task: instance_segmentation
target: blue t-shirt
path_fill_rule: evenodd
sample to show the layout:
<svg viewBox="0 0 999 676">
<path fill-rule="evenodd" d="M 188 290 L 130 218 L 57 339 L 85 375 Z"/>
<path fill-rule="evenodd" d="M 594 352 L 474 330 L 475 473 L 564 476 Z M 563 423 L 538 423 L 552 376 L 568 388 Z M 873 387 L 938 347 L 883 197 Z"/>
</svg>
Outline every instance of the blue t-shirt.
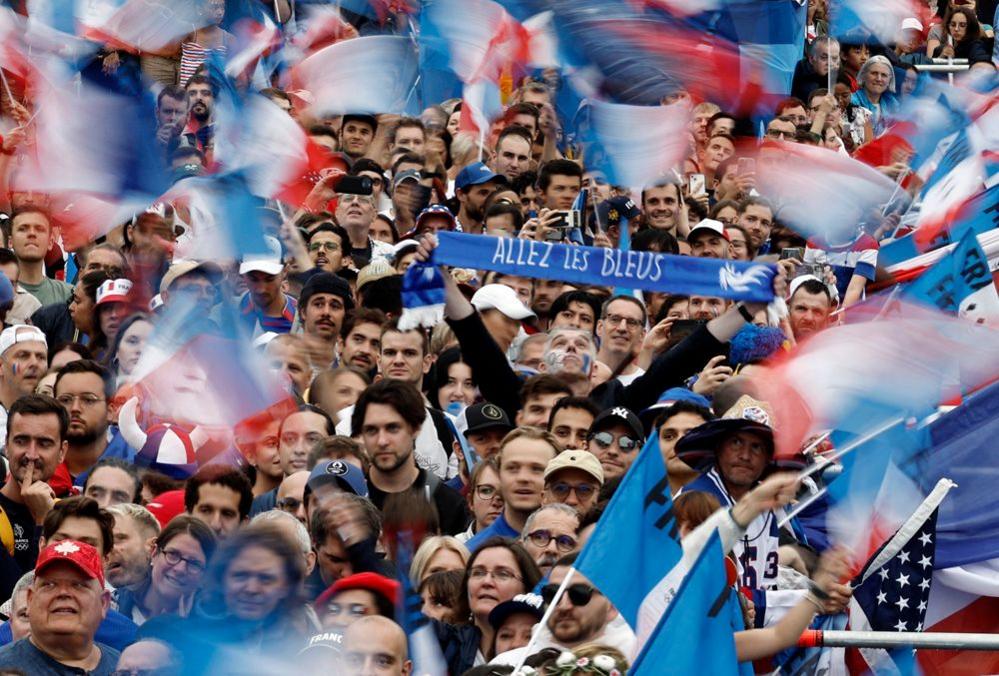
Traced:
<svg viewBox="0 0 999 676">
<path fill-rule="evenodd" d="M 118 458 L 130 464 L 134 463 L 134 459 L 136 455 L 137 451 L 129 446 L 122 436 L 117 426 L 108 427 L 109 442 L 105 450 L 98 460 L 98 462 L 111 458 Z M 73 485 L 82 489 L 85 484 L 91 470 L 86 470 L 73 479 Z"/>
<path fill-rule="evenodd" d="M 520 532 L 514 529 L 505 519 L 504 513 L 501 513 L 492 524 L 478 533 L 466 542 L 466 546 L 470 552 L 474 552 L 485 540 L 497 536 L 511 538 L 519 538 Z"/>
<path fill-rule="evenodd" d="M 28 674 L 46 674 L 58 676 L 78 676 L 85 673 L 90 676 L 110 676 L 114 670 L 120 656 L 118 651 L 104 644 L 96 643 L 101 652 L 100 661 L 95 669 L 85 672 L 81 669 L 67 666 L 53 659 L 33 645 L 29 638 L 25 638 L 0 649 L 0 668 L 12 668 L 20 670 Z"/>
</svg>

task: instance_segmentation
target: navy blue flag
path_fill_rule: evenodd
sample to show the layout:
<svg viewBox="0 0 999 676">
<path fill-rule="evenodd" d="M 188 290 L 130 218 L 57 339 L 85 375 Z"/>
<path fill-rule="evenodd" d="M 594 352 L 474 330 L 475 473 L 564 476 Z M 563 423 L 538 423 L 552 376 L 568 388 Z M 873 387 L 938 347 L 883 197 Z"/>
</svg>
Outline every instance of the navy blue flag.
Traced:
<svg viewBox="0 0 999 676">
<path fill-rule="evenodd" d="M 517 238 L 503 238 L 442 231 L 438 235 L 439 245 L 433 252 L 433 263 L 520 275 L 529 269 L 532 277 L 612 287 L 623 287 L 690 295 L 719 297 L 768 303 L 773 298 L 772 282 L 776 272 L 775 266 L 769 265 L 605 248 L 557 244 Z"/>
<path fill-rule="evenodd" d="M 709 674 L 716 676 L 727 674 L 752 674 L 751 664 L 747 662 L 740 666 L 736 655 L 734 632 L 745 628 L 736 592 L 728 584 L 725 568 L 725 558 L 718 533 L 715 531 L 682 583 L 660 622 L 629 670 L 630 675 L 673 673 L 680 674 Z"/>
</svg>

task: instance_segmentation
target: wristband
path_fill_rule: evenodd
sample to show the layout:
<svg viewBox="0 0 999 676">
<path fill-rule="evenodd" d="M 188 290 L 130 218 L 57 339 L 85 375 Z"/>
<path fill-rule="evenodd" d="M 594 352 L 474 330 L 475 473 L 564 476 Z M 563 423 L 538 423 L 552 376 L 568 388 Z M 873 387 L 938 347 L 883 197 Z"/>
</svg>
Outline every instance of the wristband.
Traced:
<svg viewBox="0 0 999 676">
<path fill-rule="evenodd" d="M 748 323 L 753 323 L 755 320 L 754 316 L 742 302 L 738 302 L 736 306 L 740 314 L 745 320 Z"/>
<path fill-rule="evenodd" d="M 821 601 L 826 601 L 830 598 L 829 594 L 820 588 L 814 581 L 809 581 L 809 592 Z"/>
</svg>

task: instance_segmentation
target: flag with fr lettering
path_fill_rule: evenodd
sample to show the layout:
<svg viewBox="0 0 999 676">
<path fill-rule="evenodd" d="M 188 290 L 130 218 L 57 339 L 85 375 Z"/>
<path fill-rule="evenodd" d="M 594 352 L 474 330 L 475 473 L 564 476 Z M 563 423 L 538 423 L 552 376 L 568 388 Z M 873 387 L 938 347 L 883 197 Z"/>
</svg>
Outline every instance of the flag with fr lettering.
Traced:
<svg viewBox="0 0 999 676">
<path fill-rule="evenodd" d="M 705 673 L 715 675 L 753 674 L 751 663 L 747 662 L 740 666 L 736 655 L 734 632 L 745 628 L 736 592 L 728 583 L 720 537 L 716 530 L 711 536 L 697 560 L 683 581 L 667 610 L 629 671 L 630 676 L 662 673 L 665 668 L 671 673 Z"/>
<path fill-rule="evenodd" d="M 657 434 L 652 434 L 612 498 L 591 537 L 578 558 L 576 566 L 614 605 L 632 628 L 636 627 L 642 605 L 653 603 L 650 593 L 681 559 L 682 553 L 666 469 L 659 447 Z"/>
</svg>

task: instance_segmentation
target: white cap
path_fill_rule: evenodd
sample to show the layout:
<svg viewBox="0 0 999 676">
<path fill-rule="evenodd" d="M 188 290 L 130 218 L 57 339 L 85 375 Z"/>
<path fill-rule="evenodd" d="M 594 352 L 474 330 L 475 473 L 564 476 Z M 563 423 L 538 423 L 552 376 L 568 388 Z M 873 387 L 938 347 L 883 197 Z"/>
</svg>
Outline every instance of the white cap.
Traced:
<svg viewBox="0 0 999 676">
<path fill-rule="evenodd" d="M 826 283 L 813 274 L 803 274 L 791 280 L 789 287 L 788 299 L 800 288 L 800 286 L 807 281 L 815 281 L 824 284 Z"/>
<path fill-rule="evenodd" d="M 265 236 L 264 239 L 267 246 L 268 252 L 260 254 L 251 254 L 244 257 L 239 269 L 240 274 L 247 274 L 253 271 L 259 271 L 269 275 L 275 275 L 280 274 L 284 267 L 282 261 L 280 244 L 276 238 L 272 236 Z"/>
<path fill-rule="evenodd" d="M 28 325 L 14 325 L 3 330 L 0 334 L 0 355 L 3 355 L 6 351 L 17 343 L 28 342 L 41 342 L 47 346 L 47 342 L 46 337 L 43 331 L 37 327 Z"/>
<path fill-rule="evenodd" d="M 901 30 L 915 30 L 921 32 L 923 31 L 923 26 L 921 22 L 916 18 L 911 17 L 903 20 L 901 26 Z"/>
<path fill-rule="evenodd" d="M 133 285 L 130 280 L 122 278 L 107 280 L 101 284 L 97 291 L 96 298 L 96 305 L 115 302 L 123 302 L 127 301 L 127 297 Z"/>
<path fill-rule="evenodd" d="M 512 288 L 501 284 L 488 284 L 476 291 L 471 300 L 471 304 L 480 312 L 491 309 L 495 309 L 512 319 L 521 320 L 536 316 L 528 307 L 526 307 Z"/>
<path fill-rule="evenodd" d="M 717 220 L 711 219 L 703 219 L 692 228 L 690 230 L 687 237 L 688 241 L 697 232 L 703 230 L 710 231 L 722 237 L 727 241 L 729 240 L 724 224 Z"/>
</svg>

